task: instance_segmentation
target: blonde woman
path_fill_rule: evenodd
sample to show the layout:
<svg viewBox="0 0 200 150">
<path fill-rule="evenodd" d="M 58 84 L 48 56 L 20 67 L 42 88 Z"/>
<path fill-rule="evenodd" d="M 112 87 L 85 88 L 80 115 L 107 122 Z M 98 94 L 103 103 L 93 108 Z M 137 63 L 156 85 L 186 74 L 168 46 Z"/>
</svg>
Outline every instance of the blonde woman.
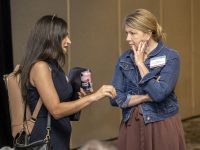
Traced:
<svg viewBox="0 0 200 150">
<path fill-rule="evenodd" d="M 179 110 L 178 101 L 174 91 L 179 76 L 180 64 L 180 60 L 178 52 L 165 46 L 163 42 L 165 35 L 155 16 L 150 12 L 144 9 L 138 9 L 126 17 L 124 24 L 126 35 L 126 40 L 130 46 L 130 49 L 125 52 L 121 56 L 117 62 L 113 79 L 113 86 L 116 88 L 117 96 L 111 100 L 112 105 L 121 108 L 123 117 L 120 128 L 118 143 L 118 150 L 185 150 L 184 134 L 180 118 L 178 112 Z"/>
</svg>

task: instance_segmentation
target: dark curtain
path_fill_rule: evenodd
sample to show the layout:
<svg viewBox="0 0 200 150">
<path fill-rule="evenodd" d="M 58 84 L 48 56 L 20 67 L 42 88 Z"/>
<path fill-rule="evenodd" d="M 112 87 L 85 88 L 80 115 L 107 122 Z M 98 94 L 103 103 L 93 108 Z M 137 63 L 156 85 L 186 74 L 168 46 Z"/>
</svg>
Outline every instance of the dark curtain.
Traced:
<svg viewBox="0 0 200 150">
<path fill-rule="evenodd" d="M 12 47 L 11 28 L 11 24 L 10 5 L 10 0 L 0 0 L 0 147 L 5 146 L 12 146 L 12 138 L 11 133 L 10 122 L 9 109 L 7 92 L 5 87 L 3 79 L 3 75 L 12 71 L 13 67 L 13 62 Z"/>
</svg>

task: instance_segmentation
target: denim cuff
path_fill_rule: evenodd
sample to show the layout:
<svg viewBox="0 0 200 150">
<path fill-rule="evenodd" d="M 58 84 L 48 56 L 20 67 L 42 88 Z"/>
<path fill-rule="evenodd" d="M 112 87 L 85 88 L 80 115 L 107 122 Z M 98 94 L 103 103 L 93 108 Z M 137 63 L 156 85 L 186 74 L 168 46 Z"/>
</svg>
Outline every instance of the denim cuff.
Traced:
<svg viewBox="0 0 200 150">
<path fill-rule="evenodd" d="M 150 80 L 154 78 L 156 78 L 156 76 L 150 72 L 148 73 L 140 80 L 139 85 L 142 85 Z"/>
<path fill-rule="evenodd" d="M 126 99 L 122 105 L 122 108 L 127 108 L 128 106 L 128 104 L 132 96 L 133 95 L 128 94 Z"/>
</svg>

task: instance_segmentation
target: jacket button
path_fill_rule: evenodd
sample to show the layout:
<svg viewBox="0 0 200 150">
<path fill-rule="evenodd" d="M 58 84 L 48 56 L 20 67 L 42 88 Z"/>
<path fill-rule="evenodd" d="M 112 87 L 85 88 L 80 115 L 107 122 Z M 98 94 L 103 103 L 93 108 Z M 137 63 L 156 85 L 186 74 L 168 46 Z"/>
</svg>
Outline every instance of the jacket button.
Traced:
<svg viewBox="0 0 200 150">
<path fill-rule="evenodd" d="M 128 64 L 125 64 L 125 69 L 128 69 Z"/>
<path fill-rule="evenodd" d="M 148 115 L 147 120 L 149 121 L 151 119 Z"/>
</svg>

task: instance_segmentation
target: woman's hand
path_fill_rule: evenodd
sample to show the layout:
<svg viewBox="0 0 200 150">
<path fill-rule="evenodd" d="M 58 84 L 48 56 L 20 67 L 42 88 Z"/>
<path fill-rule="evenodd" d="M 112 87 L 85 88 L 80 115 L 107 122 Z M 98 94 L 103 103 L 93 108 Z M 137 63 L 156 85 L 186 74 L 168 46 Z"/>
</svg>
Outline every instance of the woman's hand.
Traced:
<svg viewBox="0 0 200 150">
<path fill-rule="evenodd" d="M 144 63 L 145 55 L 145 51 L 147 47 L 147 41 L 141 41 L 138 46 L 137 48 L 134 44 L 132 47 L 133 52 L 134 51 L 135 62 L 137 66 L 141 64 L 142 63 Z"/>
<path fill-rule="evenodd" d="M 147 57 L 147 54 L 146 56 L 145 51 L 147 50 L 147 41 L 141 41 L 138 46 L 137 48 L 134 44 L 132 47 L 132 48 L 134 52 L 134 54 L 135 62 L 138 67 L 140 74 L 142 78 L 149 72 L 148 68 L 146 67 L 144 63 L 145 59 L 145 57 Z"/>
<path fill-rule="evenodd" d="M 84 96 L 92 94 L 94 90 L 93 89 L 92 87 L 90 90 L 91 91 L 85 92 L 83 88 L 80 88 L 80 92 L 78 92 L 79 98 L 83 98 Z"/>
<path fill-rule="evenodd" d="M 116 92 L 115 88 L 111 85 L 103 85 L 101 88 L 94 93 L 89 96 L 93 96 L 94 101 L 97 101 L 105 97 L 115 98 L 114 97 L 116 96 Z"/>
</svg>

